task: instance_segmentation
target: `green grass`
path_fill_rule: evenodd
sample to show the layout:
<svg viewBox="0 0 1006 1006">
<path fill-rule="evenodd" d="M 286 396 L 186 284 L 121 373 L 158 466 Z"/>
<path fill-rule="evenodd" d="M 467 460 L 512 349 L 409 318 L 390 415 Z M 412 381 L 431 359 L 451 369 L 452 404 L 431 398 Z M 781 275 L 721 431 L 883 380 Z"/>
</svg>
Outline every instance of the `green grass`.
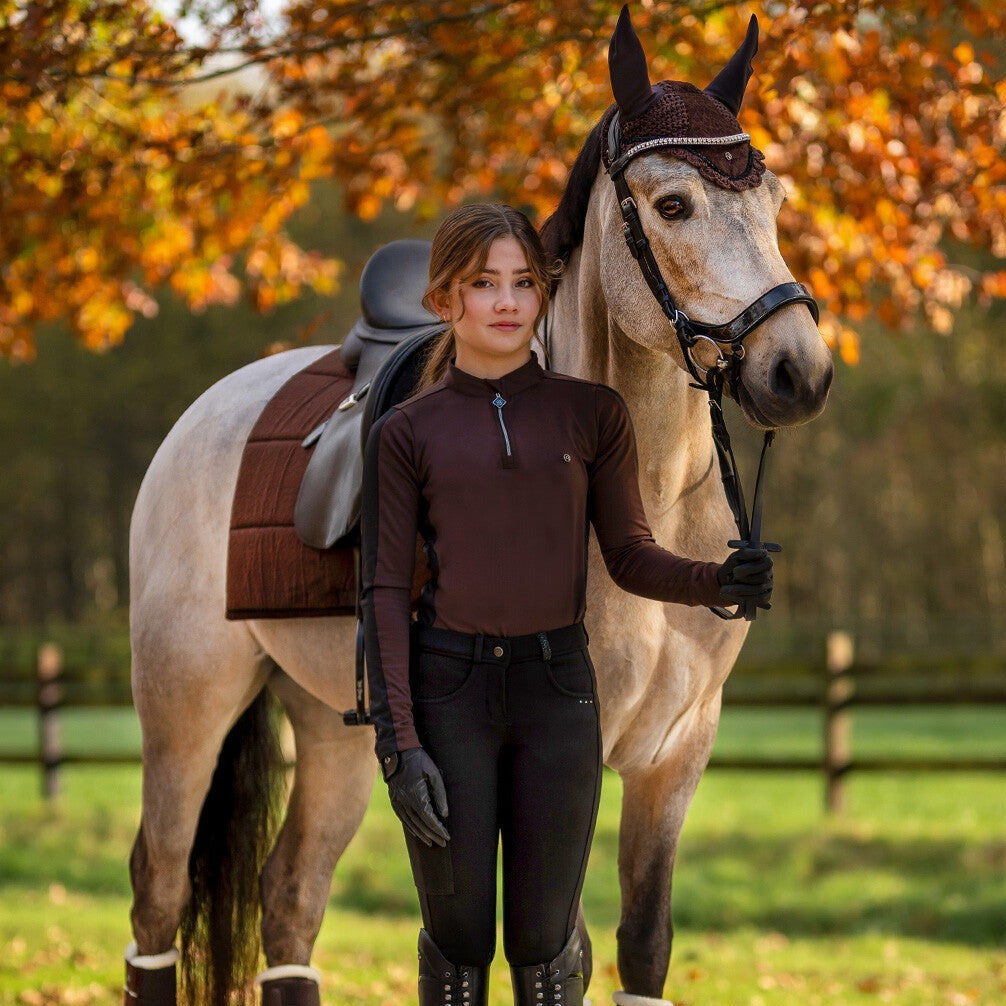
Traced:
<svg viewBox="0 0 1006 1006">
<path fill-rule="evenodd" d="M 1006 706 L 909 706 L 900 708 L 882 707 L 853 708 L 850 713 L 851 727 L 851 749 L 854 757 L 880 757 L 952 759 L 970 757 L 1006 758 Z M 722 756 L 741 756 L 751 753 L 776 757 L 812 757 L 820 754 L 822 746 L 822 720 L 820 711 L 813 708 L 727 708 L 723 712 L 715 753 Z"/>
<path fill-rule="evenodd" d="M 944 758 L 979 757 L 1003 757 L 1006 752 L 1006 707 L 945 706 L 941 707 L 911 706 L 898 709 L 870 707 L 851 710 L 853 755 Z M 723 712 L 715 754 L 734 757 L 755 753 L 783 757 L 816 757 L 821 751 L 821 713 L 815 708 L 750 708 L 726 707 Z M 68 708 L 59 713 L 64 747 L 67 754 L 96 753 L 119 755 L 140 752 L 140 729 L 132 708 Z M 0 753 L 33 753 L 37 743 L 37 724 L 33 710 L 0 708 Z"/>
<path fill-rule="evenodd" d="M 130 708 L 68 708 L 59 711 L 58 720 L 64 751 L 67 755 L 82 754 L 100 754 L 122 755 L 140 752 L 140 726 L 134 710 Z M 31 753 L 37 749 L 38 737 L 37 717 L 32 709 L 0 708 L 0 754 Z"/>
<path fill-rule="evenodd" d="M 689 814 L 675 874 L 675 947 L 666 992 L 680 1006 L 792 1006 L 810 1004 L 921 1006 L 1006 1003 L 1006 788 L 1002 776 L 954 773 L 854 775 L 849 782 L 849 811 L 836 819 L 822 815 L 822 780 L 814 773 L 759 773 L 713 770 L 706 774 Z M 70 766 L 63 772 L 63 795 L 54 809 L 39 800 L 36 769 L 0 767 L 0 1005 L 63 1003 L 110 1005 L 121 1001 L 122 948 L 129 938 L 128 850 L 139 817 L 139 769 Z M 364 825 L 337 871 L 314 962 L 324 972 L 323 1001 L 332 1006 L 376 1006 L 414 1002 L 415 941 L 419 914 L 397 823 L 379 786 Z M 1006 732 L 1003 713 L 992 710 L 856 711 L 854 748 L 879 754 L 1000 754 Z M 608 773 L 584 897 L 595 948 L 594 1002 L 606 1004 L 617 985 L 614 932 L 618 922 L 617 841 L 620 789 L 618 777 Z M 725 754 L 813 753 L 818 746 L 819 720 L 804 711 L 727 710 L 717 748 Z M 96 729 L 103 749 L 135 742 L 134 725 L 126 713 L 65 728 L 67 743 L 86 745 L 89 729 Z M 509 979 L 501 955 L 492 978 L 491 1006 L 507 1003 Z M 0 712 L 0 734 L 9 742 L 18 718 Z"/>
</svg>

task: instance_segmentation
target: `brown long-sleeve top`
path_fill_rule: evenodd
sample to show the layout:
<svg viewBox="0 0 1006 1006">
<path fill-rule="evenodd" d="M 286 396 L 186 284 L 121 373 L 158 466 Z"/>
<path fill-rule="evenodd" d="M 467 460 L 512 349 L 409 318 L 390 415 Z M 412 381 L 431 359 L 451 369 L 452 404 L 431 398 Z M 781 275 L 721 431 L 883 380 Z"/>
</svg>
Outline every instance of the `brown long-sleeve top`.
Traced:
<svg viewBox="0 0 1006 1006">
<path fill-rule="evenodd" d="M 420 622 L 466 633 L 513 636 L 561 627 L 583 619 L 585 611 L 588 523 L 593 525 L 607 569 L 618 586 L 641 596 L 693 605 L 719 605 L 718 563 L 685 560 L 655 544 L 641 503 L 633 428 L 623 399 L 609 387 L 542 370 L 533 355 L 528 363 L 496 380 L 483 380 L 451 366 L 442 380 L 391 410 L 372 430 L 365 464 L 363 518 L 363 604 L 372 715 L 377 729 L 378 756 L 421 745 L 413 724 L 409 671 L 410 590 L 413 582 L 417 531 L 422 538 L 431 576 L 420 599 Z"/>
</svg>

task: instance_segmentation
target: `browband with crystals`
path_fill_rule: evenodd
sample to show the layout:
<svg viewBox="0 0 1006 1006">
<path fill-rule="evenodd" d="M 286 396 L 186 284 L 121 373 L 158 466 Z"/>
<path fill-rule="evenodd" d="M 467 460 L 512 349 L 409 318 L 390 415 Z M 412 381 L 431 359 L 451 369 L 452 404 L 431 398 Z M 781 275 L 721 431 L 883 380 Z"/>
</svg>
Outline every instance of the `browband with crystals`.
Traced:
<svg viewBox="0 0 1006 1006">
<path fill-rule="evenodd" d="M 660 137 L 630 145 L 620 157 L 606 166 L 609 174 L 616 173 L 635 157 L 648 150 L 669 147 L 710 146 L 728 146 L 750 141 L 750 135 L 745 132 L 721 137 Z M 606 151 L 609 157 L 612 149 L 610 142 L 611 133 L 609 127 L 609 145 Z M 617 113 L 612 120 L 613 125 L 619 117 Z M 728 151 L 724 156 L 729 160 L 732 156 Z"/>
<path fill-rule="evenodd" d="M 751 140 L 750 133 L 739 133 L 733 135 L 717 137 L 661 137 L 629 146 L 625 152 L 627 154 L 634 154 L 650 148 L 669 145 L 678 146 L 705 145 L 728 145 Z"/>
</svg>

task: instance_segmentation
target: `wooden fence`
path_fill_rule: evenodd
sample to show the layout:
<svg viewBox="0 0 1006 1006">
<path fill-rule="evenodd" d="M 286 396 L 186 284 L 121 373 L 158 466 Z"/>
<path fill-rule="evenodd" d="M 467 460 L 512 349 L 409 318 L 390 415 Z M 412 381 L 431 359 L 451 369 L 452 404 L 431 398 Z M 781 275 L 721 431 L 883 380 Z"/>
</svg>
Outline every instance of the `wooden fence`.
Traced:
<svg viewBox="0 0 1006 1006">
<path fill-rule="evenodd" d="M 909 705 L 1006 705 L 1006 671 L 998 660 L 957 661 L 949 671 L 945 662 L 913 662 L 892 675 L 886 666 L 855 662 L 851 637 L 836 631 L 828 636 L 825 659 L 818 674 L 780 674 L 776 667 L 732 675 L 724 689 L 723 706 L 817 708 L 821 711 L 822 753 L 809 757 L 713 756 L 709 767 L 751 770 L 812 770 L 823 772 L 826 809 L 841 812 L 845 803 L 844 783 L 852 771 L 1006 771 L 1006 758 L 972 757 L 949 759 L 906 757 L 855 757 L 851 745 L 851 714 L 853 707 L 903 707 Z M 111 707 L 132 705 L 128 685 L 117 679 L 89 683 L 64 665 L 62 651 L 49 642 L 37 650 L 37 679 L 0 677 L 0 706 L 34 707 L 38 715 L 38 743 L 35 752 L 0 753 L 0 763 L 38 765 L 42 772 L 42 793 L 51 800 L 59 793 L 59 768 L 69 764 L 136 764 L 140 753 L 65 753 L 59 719 L 62 708 L 88 706 Z"/>
<path fill-rule="evenodd" d="M 969 705 L 1006 705 L 1006 672 L 1001 661 L 981 659 L 953 661 L 950 668 L 944 660 L 914 660 L 891 671 L 890 666 L 855 661 L 852 638 L 845 632 L 833 632 L 827 637 L 825 659 L 815 682 L 806 675 L 789 680 L 773 676 L 769 688 L 751 687 L 759 679 L 757 674 L 732 675 L 724 689 L 723 705 L 774 708 L 815 706 L 821 713 L 822 743 L 820 755 L 802 758 L 726 757 L 713 756 L 709 767 L 763 770 L 820 770 L 824 776 L 825 806 L 828 811 L 841 811 L 845 805 L 845 782 L 851 771 L 985 771 L 1006 772 L 1006 757 L 939 758 L 854 756 L 851 745 L 851 715 L 853 707 L 885 707 Z"/>
</svg>

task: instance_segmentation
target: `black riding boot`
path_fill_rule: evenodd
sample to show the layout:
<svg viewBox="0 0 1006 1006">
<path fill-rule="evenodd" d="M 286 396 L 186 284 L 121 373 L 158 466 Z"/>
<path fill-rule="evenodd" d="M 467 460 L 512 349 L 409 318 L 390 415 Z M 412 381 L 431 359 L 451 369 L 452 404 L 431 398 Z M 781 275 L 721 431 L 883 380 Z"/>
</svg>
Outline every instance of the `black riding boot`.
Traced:
<svg viewBox="0 0 1006 1006">
<path fill-rule="evenodd" d="M 419 936 L 419 1006 L 485 1006 L 488 992 L 488 966 L 466 965 L 455 966 L 446 959 L 429 934 L 425 929 L 421 929 Z"/>
<path fill-rule="evenodd" d="M 537 965 L 510 967 L 515 1006 L 583 1006 L 584 988 L 583 979 L 582 948 L 578 931 L 574 929 L 565 946 L 558 956 L 550 962 Z"/>
</svg>

